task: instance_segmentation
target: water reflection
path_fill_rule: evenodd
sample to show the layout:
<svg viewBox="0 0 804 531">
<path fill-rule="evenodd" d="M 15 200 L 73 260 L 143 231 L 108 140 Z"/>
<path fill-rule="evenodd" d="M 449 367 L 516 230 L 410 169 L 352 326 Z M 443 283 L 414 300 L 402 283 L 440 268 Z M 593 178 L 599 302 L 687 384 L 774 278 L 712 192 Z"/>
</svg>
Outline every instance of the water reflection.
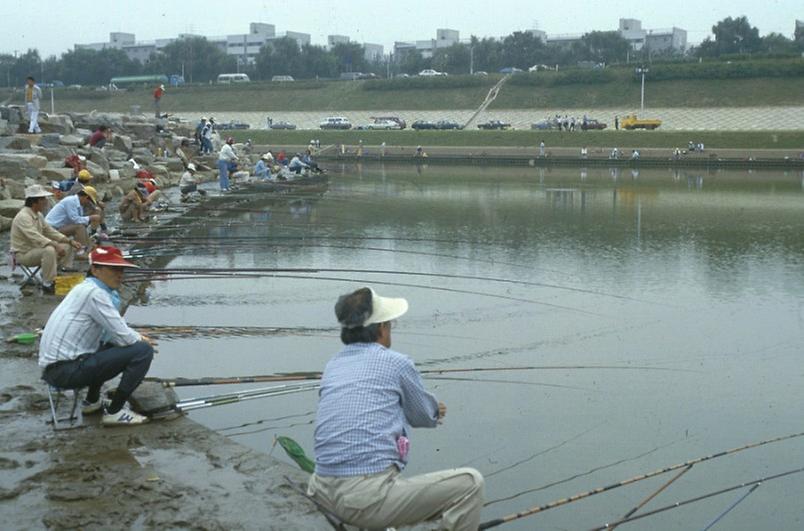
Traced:
<svg viewBox="0 0 804 531">
<path fill-rule="evenodd" d="M 489 518 L 711 452 L 799 430 L 804 384 L 799 358 L 804 341 L 804 175 L 795 173 L 665 170 L 602 168 L 496 168 L 426 165 L 343 165 L 331 168 L 332 184 L 324 197 L 255 200 L 245 212 L 232 212 L 226 225 L 212 220 L 194 227 L 194 234 L 210 236 L 210 247 L 174 250 L 174 265 L 203 264 L 213 267 L 308 267 L 395 271 L 399 274 L 358 272 L 289 278 L 191 280 L 161 283 L 151 291 L 149 306 L 131 308 L 130 321 L 180 325 L 332 327 L 332 304 L 338 295 L 362 284 L 387 283 L 385 291 L 408 297 L 412 308 L 395 330 L 394 346 L 424 365 L 442 367 L 543 365 L 598 365 L 643 366 L 673 371 L 546 371 L 495 377 L 500 382 L 428 381 L 428 385 L 450 406 L 450 415 L 441 429 L 414 432 L 411 473 L 471 463 L 490 476 L 486 491 L 494 498 L 575 476 L 579 477 L 536 495 L 494 505 L 483 514 Z M 167 376 L 232 375 L 320 369 L 339 346 L 334 333 L 263 338 L 206 338 L 163 342 L 152 371 Z M 210 409 L 193 417 L 258 449 L 267 450 L 272 434 L 291 435 L 309 450 L 313 432 L 310 424 L 290 422 L 260 433 L 234 435 L 231 426 L 314 410 L 315 396 L 294 396 Z M 789 444 L 690 472 L 697 475 L 673 485 L 672 501 L 804 462 L 804 444 Z M 750 499 L 754 509 L 729 522 L 729 529 L 795 528 L 804 486 L 794 480 L 779 486 L 764 485 Z M 508 528 L 588 528 L 628 509 L 646 493 L 633 491 L 624 498 L 604 496 Z M 718 513 L 716 505 L 701 504 L 650 522 L 652 529 L 690 528 Z M 562 388 L 520 385 L 512 380 L 567 386 Z"/>
</svg>

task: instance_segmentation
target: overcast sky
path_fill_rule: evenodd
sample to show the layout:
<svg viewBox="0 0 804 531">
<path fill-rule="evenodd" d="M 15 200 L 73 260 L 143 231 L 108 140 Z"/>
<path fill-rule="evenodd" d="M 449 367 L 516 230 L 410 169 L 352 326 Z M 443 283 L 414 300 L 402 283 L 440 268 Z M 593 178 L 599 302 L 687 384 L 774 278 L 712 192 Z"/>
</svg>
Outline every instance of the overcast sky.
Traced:
<svg viewBox="0 0 804 531">
<path fill-rule="evenodd" d="M 58 55 L 72 48 L 75 43 L 106 42 L 110 31 L 134 32 L 139 40 L 173 37 L 180 33 L 219 35 L 247 33 L 249 21 L 275 24 L 278 33 L 290 30 L 312 34 L 312 44 L 324 45 L 328 34 L 346 35 L 356 41 L 383 44 L 388 52 L 394 41 L 433 39 L 436 28 L 459 29 L 462 39 L 471 35 L 499 37 L 520 30 L 535 28 L 554 34 L 616 29 L 619 17 L 641 19 L 645 29 L 679 27 L 687 30 L 689 42 L 698 43 L 710 34 L 712 24 L 726 17 L 744 15 L 764 34 L 777 31 L 791 38 L 796 18 L 804 19 L 804 2 L 800 0 L 629 0 L 621 1 L 563 0 L 559 2 L 539 0 L 390 0 L 342 0 L 338 2 L 318 0 L 185 0 L 33 0 L 0 0 L 3 14 L 0 18 L 0 53 L 22 52 L 36 47 L 43 56 Z"/>
</svg>

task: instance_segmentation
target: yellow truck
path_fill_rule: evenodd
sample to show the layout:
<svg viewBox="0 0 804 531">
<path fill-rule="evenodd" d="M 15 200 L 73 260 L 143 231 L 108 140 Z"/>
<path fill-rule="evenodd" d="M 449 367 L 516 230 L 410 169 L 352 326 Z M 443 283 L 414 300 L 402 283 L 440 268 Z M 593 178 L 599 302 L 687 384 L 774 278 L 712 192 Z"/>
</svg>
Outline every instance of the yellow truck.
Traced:
<svg viewBox="0 0 804 531">
<path fill-rule="evenodd" d="M 642 129 L 653 130 L 659 127 L 662 123 L 662 121 L 658 119 L 639 119 L 635 114 L 624 116 L 624 118 L 620 121 L 620 127 L 627 130 Z"/>
</svg>

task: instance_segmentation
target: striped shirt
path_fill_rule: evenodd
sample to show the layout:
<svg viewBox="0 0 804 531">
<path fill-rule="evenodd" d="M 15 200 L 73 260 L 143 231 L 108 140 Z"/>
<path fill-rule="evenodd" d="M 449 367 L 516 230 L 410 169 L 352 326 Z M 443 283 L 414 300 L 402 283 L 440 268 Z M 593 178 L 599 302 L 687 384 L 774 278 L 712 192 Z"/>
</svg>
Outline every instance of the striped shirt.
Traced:
<svg viewBox="0 0 804 531">
<path fill-rule="evenodd" d="M 421 377 L 410 358 L 376 343 L 357 343 L 349 345 L 328 362 L 322 377 L 315 432 L 316 474 L 323 476 L 357 476 L 380 473 L 395 464 L 400 470 L 406 465 L 406 459 L 401 458 L 397 446 L 397 438 L 408 435 L 408 427 L 435 427 L 437 423 L 438 405 L 436 398 L 424 389 Z"/>
<path fill-rule="evenodd" d="M 45 367 L 55 362 L 74 359 L 84 354 L 94 353 L 99 349 L 102 335 L 106 341 L 119 346 L 127 346 L 135 343 L 141 339 L 140 335 L 128 326 L 113 302 L 112 295 L 98 284 L 102 284 L 98 279 L 89 278 L 70 291 L 63 301 L 59 304 L 48 319 L 40 342 L 39 359 L 39 366 Z"/>
</svg>

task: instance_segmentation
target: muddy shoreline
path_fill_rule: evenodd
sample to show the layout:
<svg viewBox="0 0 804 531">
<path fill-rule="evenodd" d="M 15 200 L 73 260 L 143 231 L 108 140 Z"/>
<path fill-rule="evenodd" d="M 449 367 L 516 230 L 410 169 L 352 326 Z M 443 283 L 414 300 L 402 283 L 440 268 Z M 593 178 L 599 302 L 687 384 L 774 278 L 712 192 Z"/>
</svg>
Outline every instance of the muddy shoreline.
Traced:
<svg viewBox="0 0 804 531">
<path fill-rule="evenodd" d="M 38 345 L 6 344 L 5 337 L 41 327 L 60 298 L 35 293 L 22 295 L 16 284 L 6 280 L 0 288 L 0 335 L 3 339 L 0 360 L 0 517 L 10 529 L 79 529 L 147 528 L 218 529 L 327 529 L 331 528 L 310 502 L 290 488 L 287 477 L 296 483 L 305 483 L 307 474 L 269 454 L 253 451 L 185 417 L 134 428 L 101 428 L 98 416 L 85 417 L 83 428 L 56 432 L 46 422 L 49 416 L 47 395 L 36 360 Z M 125 290 L 124 299 L 130 303 L 145 287 Z M 9 238 L 3 237 L 0 249 L 5 257 Z M 160 232 L 179 229 L 153 227 Z"/>
</svg>

